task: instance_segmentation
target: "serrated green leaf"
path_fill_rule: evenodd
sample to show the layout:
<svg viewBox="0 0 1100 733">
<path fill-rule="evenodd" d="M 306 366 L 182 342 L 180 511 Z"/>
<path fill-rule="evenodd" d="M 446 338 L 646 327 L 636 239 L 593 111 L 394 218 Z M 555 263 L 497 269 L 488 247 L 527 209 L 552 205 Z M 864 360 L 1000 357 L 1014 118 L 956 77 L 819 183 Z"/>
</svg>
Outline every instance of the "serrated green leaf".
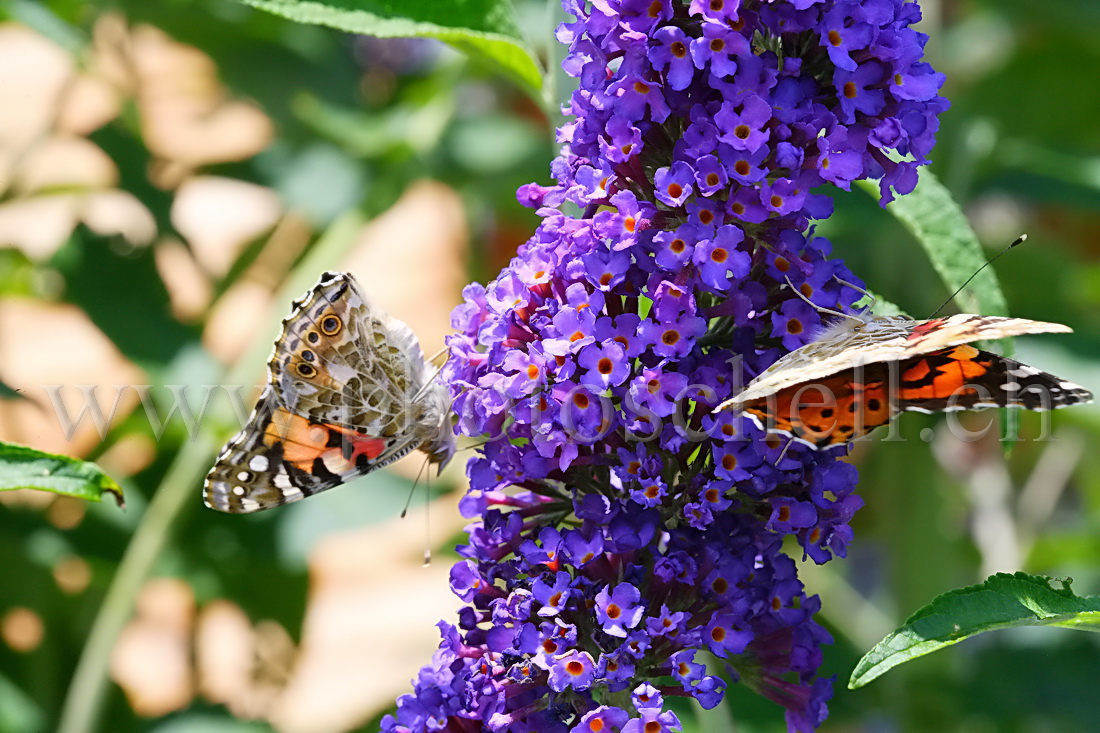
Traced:
<svg viewBox="0 0 1100 733">
<path fill-rule="evenodd" d="M 542 73 L 534 55 L 522 38 L 514 9 L 507 0 L 327 0 L 238 0 L 244 4 L 270 12 L 296 22 L 327 26 L 348 32 L 383 38 L 406 37 L 435 38 L 498 68 L 530 91 L 540 90 L 542 83 Z"/>
<path fill-rule="evenodd" d="M 986 258 L 977 236 L 948 190 L 933 174 L 922 168 L 919 173 L 919 181 L 914 191 L 891 202 L 886 209 L 910 231 L 925 251 L 931 263 L 951 293 L 955 291 L 986 263 Z M 991 268 L 985 268 L 956 298 L 962 311 L 987 315 L 1006 315 L 1007 305 L 995 274 Z M 879 197 L 879 181 L 858 181 L 857 185 L 874 197 Z"/>
<path fill-rule="evenodd" d="M 1051 586 L 1052 578 L 1018 573 L 1012 575 L 1003 573 L 992 576 L 980 584 L 951 591 L 940 596 L 911 616 L 904 625 L 878 643 L 856 666 L 849 681 L 849 689 L 861 687 L 898 665 L 986 631 L 1025 626 L 1053 626 L 1100 632 L 1100 596 L 1078 597 L 1071 592 L 1067 580 L 1059 590 Z"/>
<path fill-rule="evenodd" d="M 113 495 L 120 507 L 124 505 L 122 491 L 118 484 L 95 464 L 66 456 L 47 453 L 22 445 L 0 442 L 0 491 L 28 488 L 48 491 L 97 502 L 101 501 L 105 492 Z"/>
</svg>

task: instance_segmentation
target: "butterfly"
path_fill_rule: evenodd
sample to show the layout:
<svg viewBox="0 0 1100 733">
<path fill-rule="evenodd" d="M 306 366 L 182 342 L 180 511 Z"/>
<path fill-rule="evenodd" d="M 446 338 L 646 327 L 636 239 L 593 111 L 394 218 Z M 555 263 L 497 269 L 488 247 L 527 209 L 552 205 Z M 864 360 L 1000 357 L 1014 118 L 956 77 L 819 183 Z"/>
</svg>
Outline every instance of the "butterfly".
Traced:
<svg viewBox="0 0 1100 733">
<path fill-rule="evenodd" d="M 327 271 L 309 293 L 293 303 L 294 310 L 285 320 L 269 364 L 268 382 L 245 427 L 224 446 L 204 483 L 204 501 L 210 508 L 229 513 L 255 512 L 297 500 L 334 487 L 382 467 L 418 448 L 427 453 L 429 461 L 443 467 L 455 452 L 447 391 L 425 358 L 414 334 L 405 324 L 367 303 L 352 275 Z"/>
<path fill-rule="evenodd" d="M 1064 325 L 1023 319 L 965 314 L 919 321 L 902 316 L 847 316 L 825 329 L 817 339 L 785 355 L 751 381 L 741 393 L 719 405 L 718 410 L 739 410 L 768 432 L 784 434 L 815 449 L 842 447 L 906 411 L 930 413 L 1002 407 L 1042 410 L 1092 402 L 1089 390 L 1032 367 L 970 346 L 971 342 L 1035 333 L 1072 332 Z"/>
</svg>

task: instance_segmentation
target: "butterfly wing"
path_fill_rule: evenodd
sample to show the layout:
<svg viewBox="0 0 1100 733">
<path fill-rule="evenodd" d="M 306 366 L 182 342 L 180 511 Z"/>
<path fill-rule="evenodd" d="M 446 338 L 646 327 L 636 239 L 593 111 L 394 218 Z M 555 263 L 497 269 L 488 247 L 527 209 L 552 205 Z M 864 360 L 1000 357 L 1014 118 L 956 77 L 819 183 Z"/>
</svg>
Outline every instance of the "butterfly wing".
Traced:
<svg viewBox="0 0 1100 733">
<path fill-rule="evenodd" d="M 964 344 L 895 362 L 883 362 L 849 369 L 822 379 L 786 387 L 770 395 L 744 403 L 743 411 L 765 430 L 789 435 L 798 441 L 819 449 L 844 445 L 891 421 L 901 411 L 915 411 L 928 413 L 1003 407 L 1017 407 L 1034 410 L 1054 409 L 1092 401 L 1091 393 L 1080 386 L 1015 361 Z"/>
<path fill-rule="evenodd" d="M 249 513 L 295 501 L 344 483 L 351 479 L 382 467 L 414 449 L 417 445 L 410 436 L 386 439 L 369 436 L 339 426 L 315 422 L 289 411 L 279 403 L 273 387 L 269 386 L 263 393 L 246 426 L 226 444 L 207 477 L 204 488 L 204 501 L 210 508 L 229 513 Z"/>
<path fill-rule="evenodd" d="M 432 460 L 443 463 L 453 451 L 453 437 L 444 430 L 445 393 L 439 385 L 428 385 L 430 369 L 410 328 L 367 304 L 351 275 L 326 272 L 312 291 L 299 301 L 287 319 L 269 364 L 269 384 L 244 429 L 228 442 L 206 480 L 204 498 L 209 507 L 235 513 L 261 510 L 312 495 L 389 464 L 418 447 L 429 444 Z"/>
<path fill-rule="evenodd" d="M 760 374 L 737 396 L 719 405 L 718 409 L 737 409 L 761 397 L 776 393 L 788 387 L 820 380 L 845 370 L 882 362 L 897 361 L 961 344 L 1033 333 L 1071 332 L 1070 328 L 1060 324 L 1005 317 L 959 314 L 946 318 L 917 321 L 899 316 L 871 318 L 855 325 L 843 323 L 827 330 L 816 340 L 784 356 Z"/>
</svg>

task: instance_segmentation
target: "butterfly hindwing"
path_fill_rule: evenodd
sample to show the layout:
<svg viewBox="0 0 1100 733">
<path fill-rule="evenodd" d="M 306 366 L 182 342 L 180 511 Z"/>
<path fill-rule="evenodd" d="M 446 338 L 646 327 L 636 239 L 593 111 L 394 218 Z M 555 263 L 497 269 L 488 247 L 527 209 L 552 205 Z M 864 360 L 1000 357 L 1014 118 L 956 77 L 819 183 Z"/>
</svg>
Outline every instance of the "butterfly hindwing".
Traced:
<svg viewBox="0 0 1100 733">
<path fill-rule="evenodd" d="M 847 370 L 821 380 L 790 386 L 766 397 L 762 397 L 745 404 L 742 410 L 765 430 L 789 435 L 800 442 L 818 449 L 844 445 L 889 422 L 899 411 L 896 402 L 890 398 L 890 363 L 880 363 Z"/>
</svg>

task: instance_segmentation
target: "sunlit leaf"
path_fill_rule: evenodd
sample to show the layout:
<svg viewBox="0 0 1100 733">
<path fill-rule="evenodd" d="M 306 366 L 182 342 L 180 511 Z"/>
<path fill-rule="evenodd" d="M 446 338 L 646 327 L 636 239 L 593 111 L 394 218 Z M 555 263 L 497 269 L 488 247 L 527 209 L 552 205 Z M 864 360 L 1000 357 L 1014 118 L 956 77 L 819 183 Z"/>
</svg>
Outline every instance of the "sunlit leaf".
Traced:
<svg viewBox="0 0 1100 733">
<path fill-rule="evenodd" d="M 532 91 L 541 88 L 542 73 L 532 52 L 522 39 L 513 7 L 508 0 L 384 0 L 238 0 L 248 5 L 279 15 L 295 22 L 322 25 L 349 32 L 383 38 L 404 37 L 436 38 L 472 56 L 481 58 Z"/>
<path fill-rule="evenodd" d="M 933 174 L 921 168 L 917 187 L 909 194 L 898 197 L 885 208 L 910 231 L 925 251 L 930 261 L 948 289 L 952 293 L 985 264 L 986 258 L 980 243 L 964 214 L 947 189 Z M 986 268 L 971 281 L 965 290 L 955 297 L 962 311 L 987 315 L 1003 315 L 1007 313 L 1007 306 L 997 278 L 992 268 Z M 870 194 L 878 197 L 878 181 L 861 181 L 857 184 Z"/>
<path fill-rule="evenodd" d="M 17 444 L 0 442 L 0 490 L 33 489 L 43 490 L 97 502 L 101 501 L 105 492 L 113 495 L 118 503 L 123 506 L 122 490 L 116 482 L 102 471 L 96 464 L 65 456 L 47 453 Z"/>
<path fill-rule="evenodd" d="M 980 584 L 951 591 L 938 597 L 907 620 L 904 625 L 877 644 L 857 665 L 849 681 L 849 688 L 859 688 L 898 665 L 986 631 L 1025 626 L 1054 626 L 1100 632 L 1100 596 L 1078 597 L 1070 591 L 1068 581 L 1063 581 L 1064 588 L 1054 589 L 1048 576 L 996 574 Z"/>
</svg>

